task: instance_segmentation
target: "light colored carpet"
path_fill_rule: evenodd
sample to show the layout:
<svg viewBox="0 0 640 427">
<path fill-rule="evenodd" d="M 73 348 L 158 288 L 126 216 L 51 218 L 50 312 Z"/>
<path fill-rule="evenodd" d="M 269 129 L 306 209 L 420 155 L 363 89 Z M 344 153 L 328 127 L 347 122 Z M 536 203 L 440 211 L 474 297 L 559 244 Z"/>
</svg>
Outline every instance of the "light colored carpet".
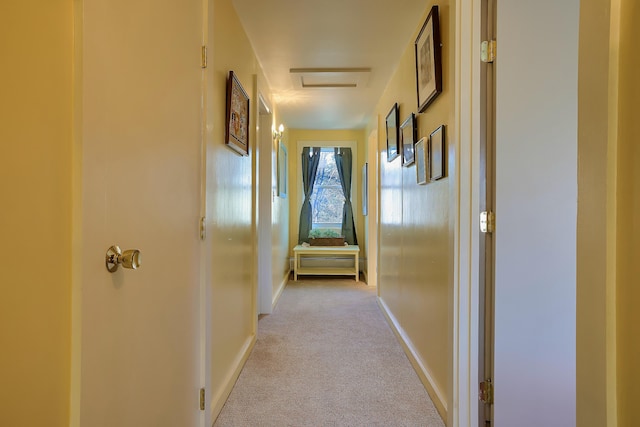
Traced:
<svg viewBox="0 0 640 427">
<path fill-rule="evenodd" d="M 257 342 L 231 394 L 214 425 L 219 427 L 230 426 L 411 426 L 444 427 L 442 420 L 377 305 L 375 290 L 351 280 L 312 278 L 288 283 L 273 314 L 264 317 L 259 321 Z"/>
</svg>

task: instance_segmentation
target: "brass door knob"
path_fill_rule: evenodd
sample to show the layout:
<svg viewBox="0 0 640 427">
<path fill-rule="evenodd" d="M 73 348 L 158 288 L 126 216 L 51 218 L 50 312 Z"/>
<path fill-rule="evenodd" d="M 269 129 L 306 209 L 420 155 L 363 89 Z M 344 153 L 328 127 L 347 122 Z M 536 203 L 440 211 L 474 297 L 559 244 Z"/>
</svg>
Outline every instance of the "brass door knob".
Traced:
<svg viewBox="0 0 640 427">
<path fill-rule="evenodd" d="M 119 246 L 115 245 L 107 249 L 105 265 L 108 271 L 114 273 L 121 263 L 124 268 L 133 269 L 137 269 L 141 264 L 141 254 L 139 250 L 135 249 L 130 249 L 122 252 Z"/>
</svg>

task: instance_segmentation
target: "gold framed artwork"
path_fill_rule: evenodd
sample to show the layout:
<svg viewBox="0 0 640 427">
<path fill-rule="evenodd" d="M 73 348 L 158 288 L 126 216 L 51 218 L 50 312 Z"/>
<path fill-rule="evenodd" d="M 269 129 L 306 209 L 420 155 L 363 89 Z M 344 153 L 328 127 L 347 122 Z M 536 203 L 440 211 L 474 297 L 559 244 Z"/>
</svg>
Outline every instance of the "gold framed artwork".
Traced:
<svg viewBox="0 0 640 427">
<path fill-rule="evenodd" d="M 243 156 L 247 156 L 249 151 L 249 130 L 250 100 L 247 94 L 243 88 L 236 74 L 230 70 L 227 85 L 226 122 L 225 131 L 226 129 L 225 143 L 232 149 Z"/>
</svg>

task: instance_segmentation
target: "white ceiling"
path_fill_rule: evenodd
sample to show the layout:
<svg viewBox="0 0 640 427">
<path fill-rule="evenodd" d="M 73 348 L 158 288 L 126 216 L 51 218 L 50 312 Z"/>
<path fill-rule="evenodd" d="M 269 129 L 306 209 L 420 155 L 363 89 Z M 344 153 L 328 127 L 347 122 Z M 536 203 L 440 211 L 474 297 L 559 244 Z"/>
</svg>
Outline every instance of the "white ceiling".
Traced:
<svg viewBox="0 0 640 427">
<path fill-rule="evenodd" d="M 397 66 L 399 60 L 421 22 L 427 7 L 425 0 L 232 0 L 265 74 L 279 112 L 279 121 L 289 128 L 316 129 L 346 129 L 363 128 Z"/>
</svg>

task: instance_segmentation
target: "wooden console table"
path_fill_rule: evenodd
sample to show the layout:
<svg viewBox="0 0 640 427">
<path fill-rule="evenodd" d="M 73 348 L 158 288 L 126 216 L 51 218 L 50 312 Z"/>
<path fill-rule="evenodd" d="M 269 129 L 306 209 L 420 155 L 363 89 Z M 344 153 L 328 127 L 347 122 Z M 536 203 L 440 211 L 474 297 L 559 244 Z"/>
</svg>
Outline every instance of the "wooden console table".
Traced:
<svg viewBox="0 0 640 427">
<path fill-rule="evenodd" d="M 355 281 L 359 282 L 359 253 L 360 249 L 358 245 L 338 246 L 308 246 L 298 245 L 293 248 L 295 258 L 294 267 L 294 280 L 297 281 L 297 275 L 351 275 L 355 276 Z M 331 267 L 301 267 L 300 262 L 303 256 L 333 257 L 341 255 L 349 255 L 354 257 L 354 266 L 345 268 Z"/>
</svg>

